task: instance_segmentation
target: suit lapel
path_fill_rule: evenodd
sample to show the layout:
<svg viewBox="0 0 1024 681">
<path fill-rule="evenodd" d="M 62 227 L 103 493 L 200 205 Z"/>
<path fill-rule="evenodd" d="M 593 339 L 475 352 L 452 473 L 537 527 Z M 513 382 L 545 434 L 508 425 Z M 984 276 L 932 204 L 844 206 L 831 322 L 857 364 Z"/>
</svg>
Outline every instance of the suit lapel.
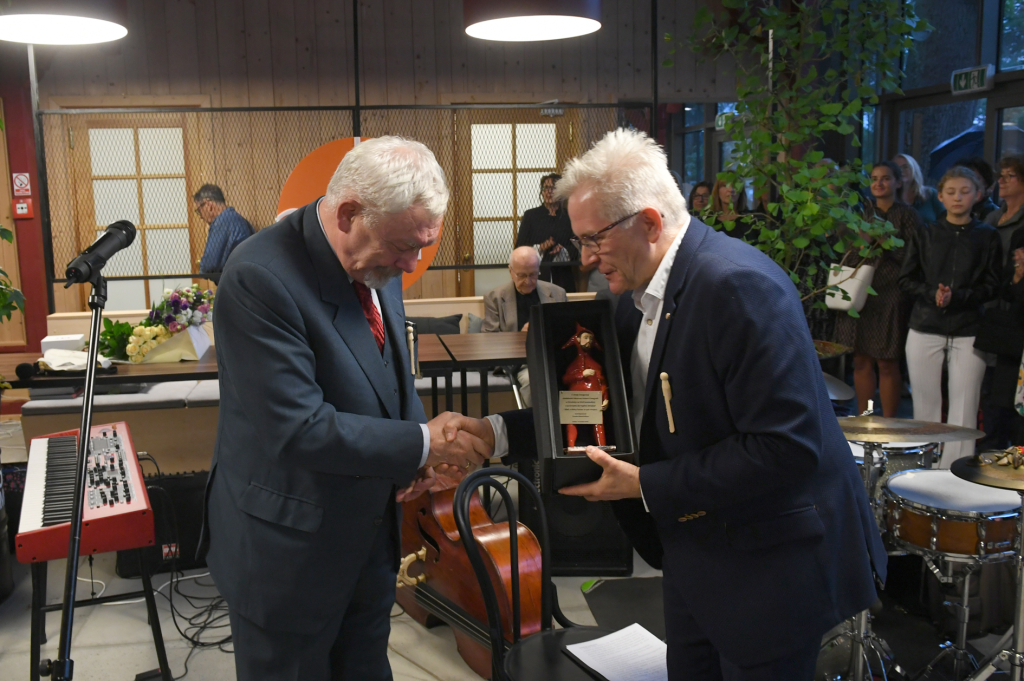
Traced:
<svg viewBox="0 0 1024 681">
<path fill-rule="evenodd" d="M 645 389 L 644 414 L 645 422 L 649 413 L 654 413 L 651 408 L 656 402 L 655 386 L 660 382 L 662 358 L 665 351 L 666 339 L 672 324 L 675 320 L 674 315 L 679 297 L 682 292 L 689 267 L 695 254 L 711 229 L 696 219 L 692 217 L 676 254 L 666 287 L 663 305 L 651 357 Z"/>
<path fill-rule="evenodd" d="M 393 372 L 388 372 L 361 306 L 346 272 L 325 237 L 316 212 L 317 202 L 305 207 L 302 220 L 303 232 L 307 250 L 316 272 L 322 301 L 337 307 L 333 325 L 353 355 L 388 412 L 390 418 L 400 418 L 399 404 L 394 393 Z"/>
<path fill-rule="evenodd" d="M 385 372 L 388 377 L 396 381 L 392 388 L 398 387 L 399 382 L 404 382 L 407 376 L 411 376 L 411 361 L 409 357 L 407 338 L 405 330 L 404 317 L 404 304 L 401 298 L 402 283 L 400 277 L 383 289 L 378 290 L 379 299 L 381 303 L 383 320 L 387 336 L 393 350 L 396 366 L 396 371 Z M 400 399 L 393 389 L 391 391 L 392 403 L 385 401 L 390 413 L 394 414 L 396 418 L 402 418 Z"/>
<path fill-rule="evenodd" d="M 502 290 L 502 306 L 504 310 L 506 322 L 508 321 L 511 329 L 518 330 L 517 300 L 516 302 L 514 283 Z"/>
</svg>

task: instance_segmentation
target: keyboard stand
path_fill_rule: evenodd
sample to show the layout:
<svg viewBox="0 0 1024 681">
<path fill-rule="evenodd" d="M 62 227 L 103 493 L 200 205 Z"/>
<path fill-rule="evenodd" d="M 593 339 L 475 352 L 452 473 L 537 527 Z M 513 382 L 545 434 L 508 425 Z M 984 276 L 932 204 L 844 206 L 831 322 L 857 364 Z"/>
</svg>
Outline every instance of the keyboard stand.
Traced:
<svg viewBox="0 0 1024 681">
<path fill-rule="evenodd" d="M 141 568 L 142 590 L 114 595 L 75 601 L 74 607 L 77 608 L 141 597 L 145 600 L 159 665 L 158 675 L 151 678 L 159 678 L 163 681 L 174 681 L 169 667 L 149 570 L 142 549 L 137 549 Z M 47 569 L 47 562 L 38 562 L 31 565 L 32 585 L 30 653 L 30 681 L 40 681 L 40 669 L 41 645 L 46 642 L 45 627 L 45 613 L 62 611 L 63 603 L 46 605 Z"/>
</svg>

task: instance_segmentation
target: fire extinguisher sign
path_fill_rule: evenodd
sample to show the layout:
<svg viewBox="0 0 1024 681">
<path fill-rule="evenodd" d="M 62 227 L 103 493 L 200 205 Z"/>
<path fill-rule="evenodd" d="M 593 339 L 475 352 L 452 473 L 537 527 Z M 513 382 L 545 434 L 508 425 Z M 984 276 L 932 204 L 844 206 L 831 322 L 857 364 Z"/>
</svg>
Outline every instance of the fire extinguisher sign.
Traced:
<svg viewBox="0 0 1024 681">
<path fill-rule="evenodd" d="M 31 196 L 31 189 L 29 173 L 12 173 L 13 183 L 14 196 Z"/>
</svg>

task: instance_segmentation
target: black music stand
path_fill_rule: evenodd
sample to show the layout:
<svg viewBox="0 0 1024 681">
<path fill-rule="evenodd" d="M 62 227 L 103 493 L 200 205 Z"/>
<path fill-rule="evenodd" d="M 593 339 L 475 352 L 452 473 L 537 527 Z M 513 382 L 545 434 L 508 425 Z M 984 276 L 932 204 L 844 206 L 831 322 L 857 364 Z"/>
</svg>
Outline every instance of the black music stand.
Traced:
<svg viewBox="0 0 1024 681">
<path fill-rule="evenodd" d="M 126 598 L 124 594 L 76 603 L 79 554 L 83 516 L 86 479 L 99 340 L 103 311 L 107 298 L 107 283 L 101 272 L 101 264 L 92 270 L 88 282 L 93 286 L 88 302 L 92 312 L 84 387 L 82 416 L 79 434 L 76 473 L 63 601 L 60 607 L 62 614 L 58 657 L 56 661 L 40 660 L 39 646 L 45 637 L 45 613 L 59 607 L 45 605 L 46 585 L 46 563 L 33 563 L 32 631 L 31 672 L 33 681 L 42 676 L 50 676 L 56 681 L 72 681 L 74 665 L 71 654 L 74 607 L 80 604 L 93 605 Z M 168 665 L 151 582 L 140 553 L 143 569 L 143 590 L 127 597 L 142 595 L 146 600 L 150 622 L 154 635 L 161 675 L 164 681 L 173 681 Z M 64 288 L 70 287 L 74 282 L 69 279 Z"/>
</svg>

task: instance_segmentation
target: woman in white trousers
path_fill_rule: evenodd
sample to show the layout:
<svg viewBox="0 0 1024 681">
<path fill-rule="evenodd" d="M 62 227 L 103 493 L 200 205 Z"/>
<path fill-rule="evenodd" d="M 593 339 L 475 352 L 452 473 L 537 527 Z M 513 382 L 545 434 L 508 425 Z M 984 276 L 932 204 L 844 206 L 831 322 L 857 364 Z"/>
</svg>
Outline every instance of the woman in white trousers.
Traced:
<svg viewBox="0 0 1024 681">
<path fill-rule="evenodd" d="M 943 363 L 947 364 L 948 424 L 976 428 L 981 386 L 986 366 L 983 354 L 973 348 L 984 305 L 998 294 L 1001 247 L 997 230 L 973 219 L 970 212 L 982 188 L 982 180 L 970 169 L 955 166 L 945 174 L 939 184 L 939 197 L 946 209 L 946 215 L 913 235 L 908 244 L 899 280 L 900 288 L 913 302 L 906 348 L 915 419 L 941 422 L 942 400 L 941 382 Z M 974 441 L 945 443 L 940 467 L 947 469 L 955 459 L 974 454 Z"/>
</svg>

